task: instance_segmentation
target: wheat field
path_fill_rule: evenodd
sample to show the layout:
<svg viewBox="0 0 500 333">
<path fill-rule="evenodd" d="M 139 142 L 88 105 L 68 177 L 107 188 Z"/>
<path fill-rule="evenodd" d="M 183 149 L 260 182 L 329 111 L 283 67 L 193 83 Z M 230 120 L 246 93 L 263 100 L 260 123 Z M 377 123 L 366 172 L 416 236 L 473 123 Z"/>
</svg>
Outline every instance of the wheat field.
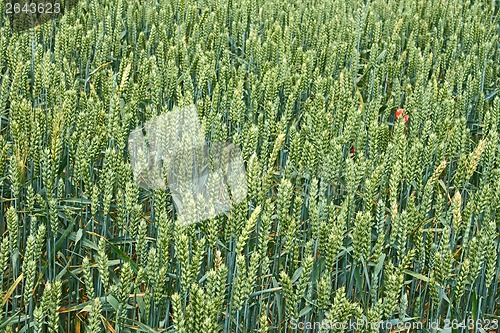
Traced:
<svg viewBox="0 0 500 333">
<path fill-rule="evenodd" d="M 499 332 L 500 316 L 500 196 L 499 1 L 489 0 L 237 0 L 56 0 L 65 11 L 26 27 L 14 19 L 25 10 L 10 0 L 0 2 L 0 284 L 0 332 L 176 332 L 180 333 L 253 332 L 482 332 Z M 149 147 L 177 131 L 183 138 L 172 151 L 157 153 L 154 161 L 136 150 L 144 125 L 159 127 L 157 119 L 168 119 L 177 110 L 193 110 L 190 130 L 169 119 Z M 226 186 L 200 189 L 223 155 L 216 147 L 223 144 L 237 152 L 242 178 Z M 185 157 L 200 156 L 204 169 L 195 175 Z M 198 210 L 199 200 L 214 206 L 208 214 Z M 158 163 L 186 171 L 174 176 Z M 216 179 L 229 184 L 225 172 Z M 196 197 L 183 195 L 196 187 Z M 199 148 L 190 150 L 189 139 Z"/>
</svg>

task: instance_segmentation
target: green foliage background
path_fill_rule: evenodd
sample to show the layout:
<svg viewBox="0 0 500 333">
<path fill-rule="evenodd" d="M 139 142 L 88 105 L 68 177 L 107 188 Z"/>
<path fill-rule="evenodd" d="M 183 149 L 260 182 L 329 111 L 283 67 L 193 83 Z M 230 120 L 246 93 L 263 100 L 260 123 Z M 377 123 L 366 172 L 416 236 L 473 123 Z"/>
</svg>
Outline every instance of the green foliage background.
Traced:
<svg viewBox="0 0 500 333">
<path fill-rule="evenodd" d="M 492 330 L 499 317 L 499 267 L 500 169 L 499 147 L 500 103 L 498 98 L 499 46 L 498 1 L 373 0 L 229 1 L 217 0 L 82 0 L 59 20 L 22 32 L 12 33 L 0 3 L 0 204 L 1 330 L 21 332 L 293 332 L 292 319 L 300 322 L 341 321 L 359 317 L 374 322 L 383 320 L 435 322 L 444 329 L 448 320 L 480 320 Z M 245 160 L 249 193 L 247 199 L 225 215 L 186 227 L 176 226 L 176 216 L 169 191 L 146 191 L 134 183 L 127 151 L 127 137 L 132 129 L 158 114 L 195 103 L 208 142 L 233 142 L 241 148 Z M 453 332 L 470 332 L 471 328 L 459 327 Z"/>
</svg>

